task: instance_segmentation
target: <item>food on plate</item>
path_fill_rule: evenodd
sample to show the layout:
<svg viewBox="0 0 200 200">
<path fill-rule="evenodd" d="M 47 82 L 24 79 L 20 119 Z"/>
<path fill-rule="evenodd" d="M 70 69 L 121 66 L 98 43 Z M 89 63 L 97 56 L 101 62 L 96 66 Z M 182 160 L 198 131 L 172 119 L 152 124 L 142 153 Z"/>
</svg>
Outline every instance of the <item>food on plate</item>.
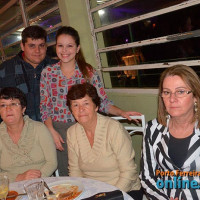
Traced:
<svg viewBox="0 0 200 200">
<path fill-rule="evenodd" d="M 15 191 L 8 191 L 8 195 L 7 196 L 14 196 L 14 197 L 11 197 L 5 200 L 15 200 L 17 198 L 18 192 Z M 15 195 L 15 196 L 14 195 Z"/>
<path fill-rule="evenodd" d="M 56 185 L 51 187 L 51 190 L 55 193 L 58 200 L 72 200 L 79 196 L 82 192 L 83 191 L 79 190 L 79 187 L 75 185 L 68 184 L 66 183 L 67 184 L 62 184 Z M 47 195 L 48 197 L 48 194 Z"/>
</svg>

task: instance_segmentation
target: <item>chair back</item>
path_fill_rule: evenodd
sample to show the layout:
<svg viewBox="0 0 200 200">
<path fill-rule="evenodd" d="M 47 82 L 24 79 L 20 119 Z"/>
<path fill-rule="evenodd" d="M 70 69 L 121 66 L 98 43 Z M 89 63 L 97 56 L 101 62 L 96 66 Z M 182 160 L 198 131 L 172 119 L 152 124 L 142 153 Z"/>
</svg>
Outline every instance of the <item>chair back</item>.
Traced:
<svg viewBox="0 0 200 200">
<path fill-rule="evenodd" d="M 130 116 L 132 120 L 133 119 L 137 119 L 141 121 L 141 126 L 132 126 L 134 125 L 124 126 L 124 127 L 128 132 L 129 130 L 129 134 L 132 135 L 136 132 L 140 132 L 144 133 L 145 131 L 145 124 L 146 126 L 145 121 L 145 116 L 143 115 L 139 116 Z M 120 116 L 114 116 L 116 117 L 111 117 L 114 119 L 119 121 L 123 120 L 127 120 L 127 119 Z"/>
</svg>

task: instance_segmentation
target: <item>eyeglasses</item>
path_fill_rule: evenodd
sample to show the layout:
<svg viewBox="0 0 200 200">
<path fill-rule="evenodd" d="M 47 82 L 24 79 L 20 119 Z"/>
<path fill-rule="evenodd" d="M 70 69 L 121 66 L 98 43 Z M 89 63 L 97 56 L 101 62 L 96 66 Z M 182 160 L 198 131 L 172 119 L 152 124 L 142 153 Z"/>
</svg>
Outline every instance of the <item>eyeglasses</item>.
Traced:
<svg viewBox="0 0 200 200">
<path fill-rule="evenodd" d="M 2 104 L 0 105 L 0 109 L 4 109 L 8 107 L 12 108 L 16 108 L 22 104 L 19 103 L 13 103 L 6 105 L 7 104 Z"/>
<path fill-rule="evenodd" d="M 182 98 L 186 96 L 191 93 L 193 92 L 191 91 L 187 91 L 183 89 L 179 90 L 178 90 L 173 93 L 171 91 L 167 91 L 167 90 L 162 91 L 161 96 L 163 98 L 170 98 L 172 94 L 174 94 L 176 98 Z"/>
</svg>

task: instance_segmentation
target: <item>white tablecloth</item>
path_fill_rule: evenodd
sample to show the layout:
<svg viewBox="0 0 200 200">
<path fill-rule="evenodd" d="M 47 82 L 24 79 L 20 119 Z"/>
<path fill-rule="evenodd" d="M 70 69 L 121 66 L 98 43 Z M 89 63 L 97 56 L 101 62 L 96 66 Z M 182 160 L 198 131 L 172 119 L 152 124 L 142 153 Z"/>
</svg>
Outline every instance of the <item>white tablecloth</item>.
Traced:
<svg viewBox="0 0 200 200">
<path fill-rule="evenodd" d="M 106 183 L 90 179 L 85 178 L 69 177 L 48 177 L 43 179 L 48 183 L 52 183 L 56 181 L 65 180 L 69 181 L 70 180 L 78 181 L 82 183 L 84 187 L 84 192 L 76 199 L 78 200 L 89 197 L 95 194 L 102 192 L 107 192 L 115 190 L 117 190 L 118 189 L 114 186 L 107 184 Z M 10 183 L 10 190 L 14 190 L 18 192 L 19 193 L 24 193 L 23 184 L 28 181 L 21 181 L 19 182 Z M 126 200 L 133 200 L 127 193 L 123 192 L 124 198 Z M 20 198 L 20 200 L 25 199 L 28 197 L 24 196 Z"/>
</svg>

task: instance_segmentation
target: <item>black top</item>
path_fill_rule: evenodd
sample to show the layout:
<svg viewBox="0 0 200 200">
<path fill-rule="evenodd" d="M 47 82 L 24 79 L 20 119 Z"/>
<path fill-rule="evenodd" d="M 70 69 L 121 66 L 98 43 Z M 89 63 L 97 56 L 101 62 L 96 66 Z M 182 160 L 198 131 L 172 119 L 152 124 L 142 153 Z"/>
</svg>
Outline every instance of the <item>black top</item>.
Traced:
<svg viewBox="0 0 200 200">
<path fill-rule="evenodd" d="M 170 133 L 169 146 L 169 150 L 168 152 L 169 156 L 176 166 L 180 168 L 182 167 L 186 159 L 187 154 L 189 145 L 191 138 L 192 137 L 194 133 L 189 136 L 185 138 L 177 138 L 173 137 Z"/>
</svg>

